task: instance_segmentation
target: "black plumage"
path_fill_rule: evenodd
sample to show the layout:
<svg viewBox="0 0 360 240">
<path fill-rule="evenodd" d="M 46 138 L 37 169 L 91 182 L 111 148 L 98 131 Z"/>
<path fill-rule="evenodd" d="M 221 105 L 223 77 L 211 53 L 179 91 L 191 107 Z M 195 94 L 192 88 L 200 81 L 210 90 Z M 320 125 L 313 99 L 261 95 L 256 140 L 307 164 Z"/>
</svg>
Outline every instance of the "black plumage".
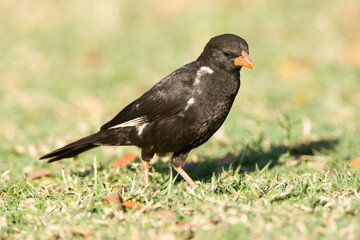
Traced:
<svg viewBox="0 0 360 240">
<path fill-rule="evenodd" d="M 214 37 L 209 41 L 198 59 L 180 68 L 161 80 L 145 93 L 126 107 L 111 120 L 102 126 L 99 132 L 78 140 L 72 143 L 43 156 L 39 159 L 47 159 L 51 162 L 65 158 L 73 157 L 83 152 L 102 145 L 118 146 L 123 145 L 135 145 L 142 149 L 141 157 L 144 169 L 145 184 L 149 185 L 148 174 L 148 163 L 155 154 L 173 153 L 172 162 L 173 167 L 194 187 L 195 183 L 185 172 L 182 167 L 190 150 L 206 142 L 221 126 L 229 112 L 240 86 L 240 70 L 242 66 L 255 69 L 248 55 L 249 53 L 248 46 L 245 40 L 229 33 Z"/>
</svg>

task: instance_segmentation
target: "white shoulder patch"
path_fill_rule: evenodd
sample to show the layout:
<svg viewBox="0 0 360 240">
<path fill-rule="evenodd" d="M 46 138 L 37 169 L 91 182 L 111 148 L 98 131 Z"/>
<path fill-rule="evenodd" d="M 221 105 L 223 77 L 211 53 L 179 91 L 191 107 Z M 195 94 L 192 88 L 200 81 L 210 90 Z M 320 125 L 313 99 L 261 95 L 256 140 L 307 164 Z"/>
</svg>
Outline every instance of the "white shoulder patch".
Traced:
<svg viewBox="0 0 360 240">
<path fill-rule="evenodd" d="M 187 102 L 188 105 L 192 105 L 195 101 L 196 100 L 192 97 L 193 98 L 190 98 Z"/>
<path fill-rule="evenodd" d="M 210 68 L 206 66 L 202 66 L 197 72 L 194 84 L 195 84 L 195 85 L 200 83 L 200 77 L 205 74 L 210 74 L 210 76 L 213 72 L 214 71 Z"/>
<path fill-rule="evenodd" d="M 206 66 L 202 66 L 199 70 L 201 74 L 208 73 L 208 74 L 212 74 L 213 72 L 214 71 L 210 68 Z"/>
</svg>

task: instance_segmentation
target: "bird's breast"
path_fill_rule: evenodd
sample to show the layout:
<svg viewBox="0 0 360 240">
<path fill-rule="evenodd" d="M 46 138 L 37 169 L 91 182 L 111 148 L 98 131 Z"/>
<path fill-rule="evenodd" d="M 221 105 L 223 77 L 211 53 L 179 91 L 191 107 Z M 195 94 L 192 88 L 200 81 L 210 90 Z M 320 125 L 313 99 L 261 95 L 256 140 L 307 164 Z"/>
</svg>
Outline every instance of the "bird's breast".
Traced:
<svg viewBox="0 0 360 240">
<path fill-rule="evenodd" d="M 217 76 L 211 76 L 207 75 L 206 77 L 200 78 L 196 84 L 194 84 L 193 93 L 184 110 L 180 115 L 184 118 L 189 119 L 196 125 L 200 132 L 203 132 L 213 128 L 217 129 L 224 121 L 230 110 L 236 95 L 240 86 L 240 80 L 235 78 L 221 79 Z"/>
<path fill-rule="evenodd" d="M 240 82 L 239 75 L 229 74 L 217 74 L 215 71 L 211 74 L 207 74 L 200 77 L 196 79 L 193 88 L 193 92 L 192 97 L 194 102 L 197 102 L 198 107 L 205 109 L 210 113 L 215 114 L 216 112 L 220 112 L 224 111 L 229 108 L 230 108 L 237 94 L 240 87 Z"/>
</svg>

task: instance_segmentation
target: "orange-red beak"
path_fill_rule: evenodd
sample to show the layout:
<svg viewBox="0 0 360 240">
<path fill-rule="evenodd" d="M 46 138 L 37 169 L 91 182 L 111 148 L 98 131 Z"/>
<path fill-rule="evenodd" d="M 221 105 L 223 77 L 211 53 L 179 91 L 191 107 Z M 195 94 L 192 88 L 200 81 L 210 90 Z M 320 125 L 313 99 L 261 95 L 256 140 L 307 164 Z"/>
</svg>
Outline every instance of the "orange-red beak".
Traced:
<svg viewBox="0 0 360 240">
<path fill-rule="evenodd" d="M 235 64 L 236 65 L 246 67 L 251 69 L 255 69 L 255 68 L 248 54 L 243 50 L 242 49 L 241 56 L 236 58 L 234 62 Z"/>
</svg>

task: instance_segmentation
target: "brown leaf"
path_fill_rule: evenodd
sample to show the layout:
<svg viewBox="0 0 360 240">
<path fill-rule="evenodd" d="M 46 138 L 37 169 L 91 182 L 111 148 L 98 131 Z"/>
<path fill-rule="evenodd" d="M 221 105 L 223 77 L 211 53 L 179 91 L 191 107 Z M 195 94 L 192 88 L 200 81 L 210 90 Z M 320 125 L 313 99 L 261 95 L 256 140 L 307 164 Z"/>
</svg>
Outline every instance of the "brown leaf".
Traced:
<svg viewBox="0 0 360 240">
<path fill-rule="evenodd" d="M 187 226 L 191 224 L 189 221 L 181 221 L 177 223 L 176 226 L 181 227 Z"/>
<path fill-rule="evenodd" d="M 116 192 L 114 192 L 102 198 L 103 201 L 111 207 L 112 207 L 113 203 L 115 203 L 121 207 L 122 203 L 122 201 L 121 196 Z"/>
<path fill-rule="evenodd" d="M 349 166 L 353 168 L 356 168 L 360 166 L 360 157 L 358 157 L 349 162 Z"/>
<path fill-rule="evenodd" d="M 27 178 L 27 181 L 38 179 L 44 176 L 52 176 L 53 174 L 50 170 L 46 169 L 42 169 L 37 171 Z"/>
<path fill-rule="evenodd" d="M 334 170 L 325 169 L 324 172 L 325 176 L 326 175 L 336 176 L 338 173 Z"/>
<path fill-rule="evenodd" d="M 117 160 L 114 164 L 113 168 L 115 169 L 119 167 L 126 167 L 129 163 L 134 161 L 135 159 L 135 154 L 131 152 L 130 152 L 126 154 L 122 157 L 123 158 Z"/>
<path fill-rule="evenodd" d="M 122 205 L 124 207 L 134 209 L 140 209 L 143 207 L 139 204 L 134 202 L 126 201 L 128 202 L 123 202 Z"/>
<path fill-rule="evenodd" d="M 121 197 L 118 193 L 119 192 L 114 192 L 110 194 L 102 198 L 102 199 L 108 206 L 112 207 L 114 203 L 119 206 L 119 209 L 122 209 L 122 207 L 134 209 L 141 209 L 142 207 L 140 204 L 133 202 L 128 201 L 124 202 L 123 201 Z"/>
</svg>

